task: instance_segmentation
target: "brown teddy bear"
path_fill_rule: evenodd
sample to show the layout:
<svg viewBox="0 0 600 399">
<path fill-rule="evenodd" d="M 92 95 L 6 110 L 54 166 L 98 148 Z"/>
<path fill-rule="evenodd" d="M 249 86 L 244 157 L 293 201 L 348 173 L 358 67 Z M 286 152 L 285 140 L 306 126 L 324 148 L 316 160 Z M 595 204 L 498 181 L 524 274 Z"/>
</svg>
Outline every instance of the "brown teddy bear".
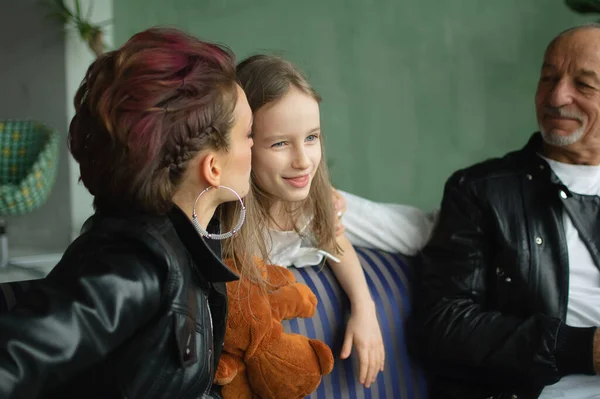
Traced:
<svg viewBox="0 0 600 399">
<path fill-rule="evenodd" d="M 312 317 L 316 309 L 317 299 L 306 285 L 297 283 L 292 273 L 283 267 L 267 264 L 256 258 L 255 263 L 260 269 L 268 285 L 267 291 L 243 279 L 227 283 L 229 313 L 223 349 L 215 377 L 215 383 L 222 386 L 222 395 L 224 399 L 258 398 L 267 399 L 292 399 L 303 398 L 315 390 L 321 382 L 321 376 L 331 372 L 334 362 L 332 353 L 329 347 L 321 341 L 310 339 L 301 335 L 284 333 L 281 320 L 299 317 Z M 233 262 L 226 259 L 225 263 L 234 271 Z"/>
</svg>

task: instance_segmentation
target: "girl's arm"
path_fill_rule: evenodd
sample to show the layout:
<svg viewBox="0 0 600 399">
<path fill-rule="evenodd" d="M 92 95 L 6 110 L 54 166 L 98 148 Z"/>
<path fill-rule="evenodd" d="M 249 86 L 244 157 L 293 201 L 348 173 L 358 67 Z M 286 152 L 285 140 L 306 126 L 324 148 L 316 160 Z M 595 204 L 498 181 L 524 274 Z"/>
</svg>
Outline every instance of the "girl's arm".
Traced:
<svg viewBox="0 0 600 399">
<path fill-rule="evenodd" d="M 351 314 L 347 327 L 341 354 L 341 358 L 345 360 L 350 354 L 353 345 L 356 349 L 359 360 L 359 381 L 367 387 L 375 380 L 378 372 L 383 370 L 385 356 L 382 336 L 376 314 L 375 304 L 371 296 L 363 270 L 356 253 L 350 242 L 344 235 L 337 236 L 337 242 L 343 251 L 339 264 L 331 260 L 329 264 L 338 281 L 350 300 L 351 306 Z"/>
</svg>

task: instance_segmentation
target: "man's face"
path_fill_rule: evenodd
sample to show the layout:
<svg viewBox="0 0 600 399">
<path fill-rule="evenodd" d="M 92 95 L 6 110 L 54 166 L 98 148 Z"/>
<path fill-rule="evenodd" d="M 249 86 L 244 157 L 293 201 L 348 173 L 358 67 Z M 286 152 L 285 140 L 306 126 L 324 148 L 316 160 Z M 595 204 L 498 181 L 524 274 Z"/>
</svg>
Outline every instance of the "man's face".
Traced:
<svg viewBox="0 0 600 399">
<path fill-rule="evenodd" d="M 548 48 L 545 55 L 535 99 L 537 118 L 541 133 L 546 143 L 558 147 L 567 147 L 575 151 L 579 146 L 584 147 L 591 142 L 600 140 L 600 29 L 587 28 L 568 33 L 564 36 L 556 39 Z"/>
</svg>

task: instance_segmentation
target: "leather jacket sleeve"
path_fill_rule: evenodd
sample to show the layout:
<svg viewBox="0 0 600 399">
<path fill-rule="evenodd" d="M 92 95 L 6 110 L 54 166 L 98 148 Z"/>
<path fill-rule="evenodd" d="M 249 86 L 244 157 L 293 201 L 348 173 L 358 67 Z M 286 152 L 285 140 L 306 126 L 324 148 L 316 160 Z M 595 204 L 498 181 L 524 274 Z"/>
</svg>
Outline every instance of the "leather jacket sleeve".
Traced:
<svg viewBox="0 0 600 399">
<path fill-rule="evenodd" d="M 72 260 L 58 265 L 49 278 L 40 282 L 12 311 L 0 317 L 0 397 L 4 399 L 24 399 L 40 397 L 87 368 L 99 362 L 121 343 L 131 336 L 153 316 L 158 309 L 161 296 L 160 272 L 149 256 L 128 253 L 125 249 L 120 253 L 116 250 L 101 255 L 87 254 L 76 262 Z"/>
<path fill-rule="evenodd" d="M 209 393 L 207 394 L 205 394 L 205 398 L 208 399 L 223 399 L 222 395 L 221 394 L 221 386 L 215 385 L 213 384 Z"/>
<path fill-rule="evenodd" d="M 494 309 L 493 294 L 490 290 L 489 281 L 496 277 L 493 262 L 495 248 L 493 238 L 498 227 L 492 216 L 494 211 L 483 196 L 479 197 L 474 183 L 459 172 L 449 179 L 445 188 L 439 221 L 430 241 L 423 251 L 419 285 L 415 289 L 415 312 L 420 351 L 429 367 L 436 373 L 455 380 L 464 380 L 502 387 L 543 386 L 556 382 L 560 378 L 555 359 L 556 343 L 562 321 L 542 314 L 535 314 L 527 317 L 503 313 Z"/>
</svg>

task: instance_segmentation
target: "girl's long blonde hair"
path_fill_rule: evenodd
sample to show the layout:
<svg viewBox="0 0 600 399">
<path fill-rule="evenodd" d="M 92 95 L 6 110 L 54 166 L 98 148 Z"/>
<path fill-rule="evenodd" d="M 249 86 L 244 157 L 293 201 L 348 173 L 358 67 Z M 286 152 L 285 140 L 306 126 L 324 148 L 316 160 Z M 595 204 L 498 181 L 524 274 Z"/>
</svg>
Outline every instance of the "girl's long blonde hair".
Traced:
<svg viewBox="0 0 600 399">
<path fill-rule="evenodd" d="M 298 69 L 292 63 L 277 56 L 269 55 L 255 55 L 244 60 L 237 67 L 237 73 L 240 83 L 246 94 L 251 110 L 255 113 L 263 106 L 280 100 L 293 87 L 312 97 L 315 101 L 320 102 L 321 98 Z M 312 217 L 309 228 L 315 246 L 339 256 L 341 250 L 336 243 L 335 230 L 335 218 L 332 199 L 332 190 L 325 155 L 324 144 L 321 140 L 321 161 L 313 179 L 308 197 L 302 201 L 285 203 L 285 209 L 290 216 L 297 232 L 301 234 L 300 230 L 303 217 Z M 253 266 L 252 257 L 257 256 L 269 262 L 269 252 L 268 232 L 269 221 L 273 221 L 269 211 L 273 203 L 278 200 L 260 188 L 256 182 L 256 176 L 251 174 L 251 189 L 245 200 L 247 211 L 247 223 L 238 234 L 224 243 L 224 257 L 233 259 L 239 272 Z M 223 220 L 235 222 L 240 211 L 240 203 L 228 203 L 222 208 Z M 234 226 L 224 226 L 226 231 Z"/>
</svg>

